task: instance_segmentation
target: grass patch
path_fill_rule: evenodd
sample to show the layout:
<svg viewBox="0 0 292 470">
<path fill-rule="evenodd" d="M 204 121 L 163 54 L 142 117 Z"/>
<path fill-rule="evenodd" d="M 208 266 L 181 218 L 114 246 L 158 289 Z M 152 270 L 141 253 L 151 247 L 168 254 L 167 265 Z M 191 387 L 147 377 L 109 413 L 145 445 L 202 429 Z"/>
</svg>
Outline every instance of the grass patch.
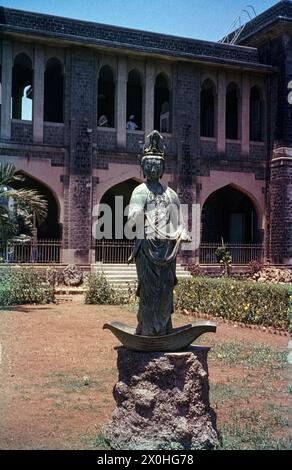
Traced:
<svg viewBox="0 0 292 470">
<path fill-rule="evenodd" d="M 290 424 L 287 418 L 290 410 L 287 406 L 282 406 L 276 405 L 270 402 L 265 402 L 261 407 L 248 409 L 247 407 L 233 413 L 231 418 L 228 423 L 221 426 L 220 433 L 220 449 L 229 450 L 292 450 L 292 436 L 278 437 L 279 433 L 283 435 L 283 429 L 287 428 Z"/>
<path fill-rule="evenodd" d="M 224 383 L 210 384 L 210 402 L 217 407 L 221 404 L 228 401 L 232 400 L 236 400 L 238 402 L 243 401 L 241 400 L 247 401 L 251 391 L 242 388 L 242 382 L 232 385 Z"/>
<path fill-rule="evenodd" d="M 108 442 L 105 437 L 103 432 L 101 431 L 97 436 L 91 437 L 90 436 L 82 437 L 81 440 L 82 443 L 90 448 L 94 449 L 105 450 L 110 450 L 110 447 Z"/>
<path fill-rule="evenodd" d="M 93 380 L 89 377 L 85 376 L 76 378 L 77 377 L 72 377 L 66 376 L 61 373 L 58 373 L 54 375 L 59 378 L 57 380 L 53 380 L 48 382 L 43 385 L 43 387 L 50 388 L 56 388 L 61 390 L 66 393 L 72 393 L 80 391 L 81 389 L 92 388 L 97 390 L 101 390 L 104 384 L 101 382 Z"/>
<path fill-rule="evenodd" d="M 223 428 L 221 432 L 221 444 L 220 449 L 225 450 L 292 450 L 292 438 L 288 437 L 282 438 L 275 438 L 272 432 L 263 427 L 251 426 L 246 427 L 246 425 L 234 424 L 234 425 Z"/>
<path fill-rule="evenodd" d="M 217 361 L 229 366 L 242 365 L 247 368 L 251 369 L 264 367 L 270 370 L 283 369 L 287 364 L 286 360 L 287 352 L 263 345 L 256 345 L 252 343 L 232 342 L 218 344 L 210 351 L 209 356 L 210 361 L 214 362 Z"/>
</svg>

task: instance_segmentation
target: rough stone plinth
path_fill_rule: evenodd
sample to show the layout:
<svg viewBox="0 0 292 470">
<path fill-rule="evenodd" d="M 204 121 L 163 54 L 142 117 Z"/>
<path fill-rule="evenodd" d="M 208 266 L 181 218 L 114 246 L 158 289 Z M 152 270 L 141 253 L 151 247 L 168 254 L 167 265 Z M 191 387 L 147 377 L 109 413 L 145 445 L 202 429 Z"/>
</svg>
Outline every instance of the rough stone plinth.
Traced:
<svg viewBox="0 0 292 470">
<path fill-rule="evenodd" d="M 118 363 L 119 380 L 114 387 L 113 394 L 117 405 L 113 413 L 112 423 L 105 429 L 105 435 L 113 449 L 133 450 L 186 449 L 210 449 L 218 446 L 218 437 L 215 420 L 215 414 L 209 405 L 209 390 L 207 356 L 209 348 L 201 347 L 191 347 L 185 352 L 175 352 L 169 353 L 159 352 L 147 353 L 130 351 L 121 346 L 118 350 Z"/>
</svg>

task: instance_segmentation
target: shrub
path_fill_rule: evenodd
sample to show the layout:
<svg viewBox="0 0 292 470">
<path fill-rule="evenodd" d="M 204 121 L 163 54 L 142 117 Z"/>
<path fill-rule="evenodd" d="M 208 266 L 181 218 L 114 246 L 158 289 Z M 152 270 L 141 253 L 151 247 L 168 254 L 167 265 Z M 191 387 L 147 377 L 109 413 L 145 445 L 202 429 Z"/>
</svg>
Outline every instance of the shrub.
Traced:
<svg viewBox="0 0 292 470">
<path fill-rule="evenodd" d="M 39 273 L 32 268 L 21 268 L 14 270 L 10 268 L 5 268 L 0 271 L 0 305 L 4 306 L 26 304 L 42 304 L 49 303 L 54 301 L 54 291 L 49 285 L 45 283 Z"/>
<path fill-rule="evenodd" d="M 222 237 L 221 242 L 221 247 L 218 247 L 216 251 L 215 252 L 215 256 L 217 257 L 217 261 L 220 265 L 221 267 L 222 275 L 230 276 L 231 265 L 232 263 L 232 258 L 230 253 L 227 249 Z"/>
<path fill-rule="evenodd" d="M 112 287 L 107 279 L 103 273 L 98 274 L 92 274 L 88 276 L 86 289 L 85 300 L 85 304 L 122 304 L 127 303 L 126 295 L 122 292 L 116 290 Z"/>
<path fill-rule="evenodd" d="M 242 281 L 237 281 L 227 278 L 218 278 L 214 279 L 205 277 L 195 277 L 180 281 L 176 289 L 176 307 L 179 309 L 186 309 L 190 311 L 205 313 L 235 321 L 252 324 L 258 324 L 280 328 L 289 329 L 289 291 L 287 286 L 268 284 L 257 284 L 252 282 Z"/>
</svg>

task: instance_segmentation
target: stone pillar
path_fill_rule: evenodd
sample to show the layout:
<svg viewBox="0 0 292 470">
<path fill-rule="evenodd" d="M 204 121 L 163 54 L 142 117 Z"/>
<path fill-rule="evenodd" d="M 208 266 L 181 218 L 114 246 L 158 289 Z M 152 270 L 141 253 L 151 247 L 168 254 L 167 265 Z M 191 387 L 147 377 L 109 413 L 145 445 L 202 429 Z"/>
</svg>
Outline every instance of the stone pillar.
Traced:
<svg viewBox="0 0 292 470">
<path fill-rule="evenodd" d="M 113 391 L 117 406 L 113 413 L 112 423 L 105 429 L 105 435 L 113 449 L 126 450 L 180 450 L 211 449 L 218 446 L 218 436 L 216 428 L 216 420 L 214 411 L 210 408 L 207 357 L 209 348 L 191 346 L 186 352 L 157 352 L 147 353 L 130 351 L 123 347 L 118 348 L 118 364 L 119 380 Z"/>
<path fill-rule="evenodd" d="M 154 124 L 154 98 L 155 76 L 155 69 L 153 64 L 147 61 L 146 66 L 145 91 L 144 95 L 145 103 L 144 110 L 145 108 L 145 143 L 148 134 L 153 130 Z"/>
<path fill-rule="evenodd" d="M 250 132 L 250 85 L 249 78 L 243 75 L 242 84 L 242 89 L 241 112 L 241 153 L 246 156 L 250 155 L 249 154 Z"/>
<path fill-rule="evenodd" d="M 64 260 L 73 260 L 77 264 L 91 264 L 92 231 L 92 176 L 93 144 L 96 140 L 96 105 L 97 97 L 95 81 L 96 73 L 96 59 L 94 51 L 76 47 L 71 49 L 71 66 L 66 75 L 70 81 L 70 114 L 66 116 L 66 122 L 70 118 L 70 134 L 66 136 L 66 140 L 70 138 L 70 165 L 68 179 L 68 189 L 66 193 L 67 216 L 64 221 L 65 228 L 64 233 Z"/>
<path fill-rule="evenodd" d="M 117 92 L 116 101 L 116 115 L 117 123 L 116 121 L 117 133 L 117 146 L 120 148 L 126 148 L 126 117 L 127 95 L 127 63 L 125 57 L 119 57 L 118 60 L 117 85 L 116 88 Z"/>
<path fill-rule="evenodd" d="M 226 76 L 225 72 L 220 71 L 218 78 L 218 95 L 217 118 L 217 150 L 218 154 L 225 154 L 226 148 Z"/>
<path fill-rule="evenodd" d="M 33 91 L 33 143 L 43 143 L 43 132 L 44 124 L 43 126 L 44 116 L 44 55 L 44 51 L 43 46 L 39 45 L 35 45 L 34 56 L 34 68 Z"/>
<path fill-rule="evenodd" d="M 2 96 L 1 119 L 1 139 L 6 140 L 11 140 L 11 104 L 12 82 L 12 69 L 13 65 L 12 46 L 10 42 L 6 40 L 3 40 L 2 47 L 2 77 L 6 77 L 2 82 Z"/>
<path fill-rule="evenodd" d="M 282 264 L 292 266 L 292 148 L 280 148 L 275 150 L 271 165 L 270 196 L 270 237 L 271 262 L 277 264 Z"/>
</svg>

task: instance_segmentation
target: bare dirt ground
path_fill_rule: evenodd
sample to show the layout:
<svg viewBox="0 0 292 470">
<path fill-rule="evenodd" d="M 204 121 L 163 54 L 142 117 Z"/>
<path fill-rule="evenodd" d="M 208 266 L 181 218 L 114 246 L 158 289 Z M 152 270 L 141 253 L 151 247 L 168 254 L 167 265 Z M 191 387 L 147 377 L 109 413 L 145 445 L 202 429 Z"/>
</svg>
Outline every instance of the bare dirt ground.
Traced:
<svg viewBox="0 0 292 470">
<path fill-rule="evenodd" d="M 102 330 L 104 322 L 118 320 L 133 325 L 137 324 L 135 313 L 121 307 L 84 305 L 77 303 L 53 305 L 13 307 L 0 312 L 0 336 L 2 355 L 0 367 L 0 449 L 89 449 L 103 447 L 101 429 L 110 420 L 114 404 L 112 389 L 117 379 L 115 347 L 120 344 L 108 330 Z M 291 424 L 287 415 L 291 409 L 291 370 L 279 362 L 278 355 L 287 354 L 287 337 L 219 323 L 216 335 L 206 334 L 203 343 L 212 345 L 209 362 L 209 369 L 211 389 L 211 404 L 216 411 L 219 430 L 229 429 L 226 448 L 238 445 L 231 440 L 246 431 L 246 445 L 265 446 L 259 434 L 255 442 L 253 426 L 258 430 L 270 428 L 274 439 L 291 439 Z M 190 319 L 175 314 L 175 325 L 189 323 Z"/>
</svg>

